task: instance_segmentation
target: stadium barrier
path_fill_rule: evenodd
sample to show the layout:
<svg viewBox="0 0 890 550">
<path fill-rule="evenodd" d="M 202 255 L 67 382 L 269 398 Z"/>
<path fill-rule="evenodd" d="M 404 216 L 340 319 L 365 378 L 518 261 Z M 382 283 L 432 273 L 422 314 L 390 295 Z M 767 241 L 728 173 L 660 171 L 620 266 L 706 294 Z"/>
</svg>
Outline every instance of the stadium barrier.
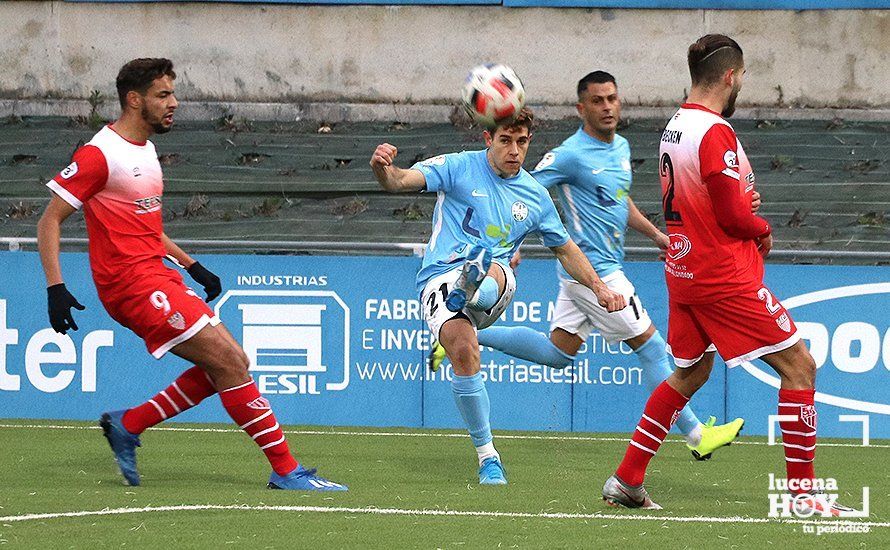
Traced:
<svg viewBox="0 0 890 550">
<path fill-rule="evenodd" d="M 211 305 L 251 356 L 253 375 L 285 424 L 459 428 L 462 424 L 453 403 L 447 369 L 433 375 L 424 366 L 430 337 L 423 323 L 413 277 L 421 260 L 412 256 L 246 256 L 234 255 L 202 255 L 200 260 L 222 278 L 225 293 Z M 36 252 L 0 252 L 0 417 L 93 420 L 104 410 L 134 405 L 165 387 L 187 364 L 171 356 L 155 362 L 139 339 L 109 318 L 96 297 L 85 252 L 63 252 L 62 263 L 68 287 L 88 310 L 74 313 L 80 330 L 61 337 L 48 327 L 44 285 Z M 860 438 L 862 425 L 840 415 L 866 416 L 871 437 L 890 437 L 890 402 L 886 390 L 890 369 L 890 332 L 886 312 L 890 307 L 890 270 L 885 267 L 847 266 L 769 265 L 766 282 L 793 315 L 818 364 L 820 433 L 827 436 Z M 624 432 L 633 429 L 647 397 L 639 364 L 626 345 L 609 345 L 593 333 L 572 369 L 555 371 L 483 349 L 482 371 L 488 380 L 495 429 Z M 768 434 L 768 416 L 776 413 L 776 376 L 761 362 L 726 370 L 718 363 L 709 382 L 691 403 L 699 416 L 746 417 L 746 434 Z M 547 332 L 557 288 L 555 261 L 528 259 L 518 269 L 519 290 L 501 325 L 528 325 Z M 666 331 L 666 294 L 660 262 L 629 262 L 626 271 L 655 324 Z M 227 422 L 227 417 L 215 398 L 176 419 L 197 422 Z"/>
</svg>

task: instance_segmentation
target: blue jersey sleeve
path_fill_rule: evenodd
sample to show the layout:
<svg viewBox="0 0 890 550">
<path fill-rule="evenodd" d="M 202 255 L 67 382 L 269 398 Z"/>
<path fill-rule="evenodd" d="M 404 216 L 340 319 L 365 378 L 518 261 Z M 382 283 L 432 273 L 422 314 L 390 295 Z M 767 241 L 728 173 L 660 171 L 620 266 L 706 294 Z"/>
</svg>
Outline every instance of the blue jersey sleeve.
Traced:
<svg viewBox="0 0 890 550">
<path fill-rule="evenodd" d="M 545 155 L 530 174 L 542 185 L 547 188 L 563 183 L 567 183 L 570 178 L 566 170 L 568 153 L 560 148 L 556 148 Z"/>
<path fill-rule="evenodd" d="M 435 192 L 442 191 L 446 193 L 450 192 L 453 188 L 454 182 L 454 175 L 460 173 L 458 166 L 462 160 L 460 154 L 455 153 L 436 156 L 416 163 L 410 168 L 419 171 L 424 175 L 426 182 L 425 192 Z"/>
<path fill-rule="evenodd" d="M 542 193 L 541 202 L 542 208 L 540 221 L 537 229 L 544 245 L 550 248 L 565 245 L 569 240 L 569 236 L 560 218 L 552 200 L 548 193 Z"/>
</svg>

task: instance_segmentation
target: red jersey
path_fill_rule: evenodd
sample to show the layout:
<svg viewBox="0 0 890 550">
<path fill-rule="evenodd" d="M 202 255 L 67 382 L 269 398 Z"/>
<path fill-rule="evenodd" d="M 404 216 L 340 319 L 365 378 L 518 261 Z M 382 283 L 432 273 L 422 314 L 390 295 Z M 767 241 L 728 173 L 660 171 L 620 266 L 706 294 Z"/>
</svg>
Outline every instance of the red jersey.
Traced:
<svg viewBox="0 0 890 550">
<path fill-rule="evenodd" d="M 659 168 L 663 197 L 663 208 L 670 241 L 665 267 L 669 296 L 672 301 L 689 304 L 708 303 L 762 286 L 763 264 L 755 239 L 769 234 L 769 226 L 766 221 L 750 213 L 751 198 L 754 188 L 754 176 L 749 161 L 730 124 L 717 113 L 696 104 L 684 104 L 667 124 L 660 141 Z"/>
<path fill-rule="evenodd" d="M 57 195 L 75 208 L 84 210 L 89 240 L 89 255 L 93 278 L 101 295 L 119 285 L 128 285 L 133 277 L 155 274 L 170 276 L 171 271 L 161 261 L 167 254 L 161 238 L 163 232 L 161 206 L 163 187 L 162 173 L 154 145 L 149 141 L 142 143 L 131 142 L 121 136 L 109 125 L 100 130 L 88 143 L 75 152 L 72 163 L 46 185 Z"/>
</svg>

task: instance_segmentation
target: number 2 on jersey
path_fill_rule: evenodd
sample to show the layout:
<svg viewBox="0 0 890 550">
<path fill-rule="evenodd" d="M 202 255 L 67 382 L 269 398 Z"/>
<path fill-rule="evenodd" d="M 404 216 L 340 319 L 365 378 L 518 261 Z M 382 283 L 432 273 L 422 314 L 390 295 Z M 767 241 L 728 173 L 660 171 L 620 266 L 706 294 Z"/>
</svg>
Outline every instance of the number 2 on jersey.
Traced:
<svg viewBox="0 0 890 550">
<path fill-rule="evenodd" d="M 683 222 L 679 212 L 673 209 L 673 203 L 675 191 L 674 170 L 670 156 L 666 153 L 661 155 L 660 164 L 660 176 L 668 178 L 668 185 L 663 197 L 663 208 L 666 225 L 677 224 Z"/>
<path fill-rule="evenodd" d="M 760 288 L 757 294 L 759 299 L 765 301 L 767 311 L 772 315 L 773 315 L 780 310 L 781 306 L 779 303 L 774 303 L 773 297 L 767 288 Z"/>
</svg>

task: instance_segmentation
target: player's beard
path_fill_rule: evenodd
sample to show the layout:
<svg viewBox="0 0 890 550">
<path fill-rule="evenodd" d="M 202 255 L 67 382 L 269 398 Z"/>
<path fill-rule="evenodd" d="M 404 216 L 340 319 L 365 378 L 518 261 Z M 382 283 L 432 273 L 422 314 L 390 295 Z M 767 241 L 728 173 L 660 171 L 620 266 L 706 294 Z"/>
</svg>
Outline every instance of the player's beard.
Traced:
<svg viewBox="0 0 890 550">
<path fill-rule="evenodd" d="M 158 119 L 153 119 L 150 114 L 147 108 L 144 105 L 142 110 L 141 115 L 144 121 L 151 126 L 155 134 L 161 134 L 169 132 L 172 128 L 172 124 L 169 126 L 165 126 L 163 123 L 163 116 Z"/>
<path fill-rule="evenodd" d="M 734 86 L 728 99 L 726 107 L 722 110 L 721 115 L 725 118 L 729 118 L 733 115 L 735 111 L 736 101 L 738 95 L 740 91 L 740 86 Z"/>
</svg>

